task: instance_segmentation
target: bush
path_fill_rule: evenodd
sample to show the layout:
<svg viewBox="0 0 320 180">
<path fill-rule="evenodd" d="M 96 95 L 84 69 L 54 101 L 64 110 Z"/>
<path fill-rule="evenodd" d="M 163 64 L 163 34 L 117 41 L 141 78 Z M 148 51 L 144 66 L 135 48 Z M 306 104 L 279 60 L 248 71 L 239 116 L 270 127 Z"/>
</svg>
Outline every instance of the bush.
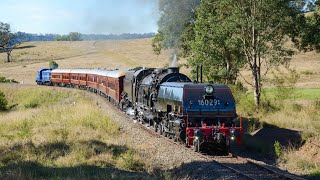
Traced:
<svg viewBox="0 0 320 180">
<path fill-rule="evenodd" d="M 0 111 L 4 111 L 7 110 L 7 106 L 8 102 L 3 92 L 0 91 Z"/>
<path fill-rule="evenodd" d="M 274 84 L 276 88 L 275 97 L 278 100 L 282 100 L 295 98 L 295 97 L 297 94 L 295 86 L 300 77 L 296 70 L 292 69 L 288 69 L 288 75 L 283 72 L 284 71 L 277 70 L 277 72 L 273 74 L 274 76 L 274 78 L 272 80 L 273 86 Z"/>
<path fill-rule="evenodd" d="M 280 158 L 282 154 L 282 150 L 281 145 L 278 141 L 275 141 L 274 146 L 275 153 L 278 158 Z"/>
<path fill-rule="evenodd" d="M 1 77 L 0 75 L 0 83 L 19 83 L 19 82 L 13 79 L 6 79 L 5 77 Z"/>
<path fill-rule="evenodd" d="M 60 36 L 60 35 L 55 38 L 56 41 L 82 41 L 81 34 L 77 32 L 71 32 L 67 35 L 64 35 Z"/>
<path fill-rule="evenodd" d="M 54 61 L 50 61 L 49 64 L 49 68 L 52 69 L 57 69 L 59 65 L 57 65 L 59 64 Z"/>
<path fill-rule="evenodd" d="M 143 170 L 144 164 L 145 163 L 142 163 L 139 159 L 135 158 L 135 154 L 133 150 L 128 150 L 127 152 L 122 155 L 121 156 L 122 162 L 120 163 L 122 167 L 126 169 L 126 170 L 141 171 Z"/>
<path fill-rule="evenodd" d="M 312 105 L 315 107 L 313 108 L 320 109 L 320 100 L 316 100 L 312 102 Z"/>
</svg>

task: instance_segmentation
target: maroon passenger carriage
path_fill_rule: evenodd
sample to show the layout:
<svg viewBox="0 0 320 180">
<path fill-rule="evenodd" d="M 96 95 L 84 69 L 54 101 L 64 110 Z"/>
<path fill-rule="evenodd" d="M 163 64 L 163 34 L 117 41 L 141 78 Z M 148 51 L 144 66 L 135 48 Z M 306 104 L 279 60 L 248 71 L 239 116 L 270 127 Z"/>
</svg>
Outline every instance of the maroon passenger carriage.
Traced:
<svg viewBox="0 0 320 180">
<path fill-rule="evenodd" d="M 81 89 L 86 89 L 91 91 L 96 92 L 108 98 L 108 100 L 114 102 L 117 106 L 121 99 L 121 93 L 123 90 L 123 79 L 125 75 L 125 71 L 117 69 L 55 69 L 51 71 L 51 81 L 52 85 L 70 87 L 77 87 Z"/>
</svg>

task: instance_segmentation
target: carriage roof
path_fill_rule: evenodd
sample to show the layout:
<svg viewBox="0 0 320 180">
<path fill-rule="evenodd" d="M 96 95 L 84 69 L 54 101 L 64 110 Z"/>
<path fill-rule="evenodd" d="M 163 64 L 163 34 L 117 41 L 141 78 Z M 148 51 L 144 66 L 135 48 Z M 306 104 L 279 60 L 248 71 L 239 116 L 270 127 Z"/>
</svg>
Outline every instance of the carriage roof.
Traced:
<svg viewBox="0 0 320 180">
<path fill-rule="evenodd" d="M 126 70 L 122 69 L 54 69 L 53 71 L 52 69 L 52 73 L 65 73 L 82 74 L 90 74 L 104 76 L 116 78 L 120 77 L 125 76 L 126 72 Z"/>
</svg>

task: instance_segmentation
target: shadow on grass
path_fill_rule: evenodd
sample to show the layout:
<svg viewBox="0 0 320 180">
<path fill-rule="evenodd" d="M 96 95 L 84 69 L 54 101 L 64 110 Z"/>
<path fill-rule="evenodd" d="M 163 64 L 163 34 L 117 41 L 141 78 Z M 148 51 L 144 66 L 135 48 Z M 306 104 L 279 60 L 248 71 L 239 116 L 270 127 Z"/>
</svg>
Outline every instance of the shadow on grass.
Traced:
<svg viewBox="0 0 320 180">
<path fill-rule="evenodd" d="M 241 155 L 241 156 L 263 161 L 269 164 L 275 164 L 277 161 L 277 156 L 275 150 L 275 142 L 279 142 L 281 149 L 285 149 L 293 147 L 297 148 L 302 146 L 304 143 L 300 131 L 293 130 L 284 128 L 280 128 L 271 124 L 263 123 L 262 124 L 252 119 L 247 118 L 243 118 L 243 126 L 244 130 L 243 139 L 243 145 L 239 146 L 234 146 L 232 150 L 236 153 Z M 253 129 L 257 129 L 249 134 Z"/>
<path fill-rule="evenodd" d="M 126 146 L 120 145 L 109 144 L 109 145 L 103 142 L 96 140 L 90 140 L 88 141 L 83 141 L 79 144 L 81 144 L 90 148 L 94 150 L 95 154 L 99 154 L 107 152 L 111 152 L 113 156 L 117 157 L 118 156 L 126 152 L 129 149 Z"/>
<path fill-rule="evenodd" d="M 129 150 L 129 148 L 125 146 L 109 144 L 96 140 L 91 140 L 87 141 L 83 141 L 75 143 L 67 143 L 63 141 L 36 145 L 31 141 L 24 143 L 18 143 L 8 147 L 0 147 L 0 179 L 63 179 L 75 178 L 88 179 L 141 179 L 152 176 L 145 172 L 143 168 L 141 171 L 128 171 L 116 168 L 112 161 L 97 161 L 97 164 L 93 165 L 87 165 L 87 164 L 68 167 L 57 167 L 53 162 L 59 158 L 66 156 L 71 153 L 75 153 L 74 150 L 79 150 L 85 152 L 85 158 L 89 159 L 94 156 L 105 153 L 106 154 L 110 154 L 113 158 L 117 158 L 123 154 L 126 154 Z M 43 165 L 47 163 L 50 165 Z M 28 159 L 34 159 L 29 161 Z"/>
<path fill-rule="evenodd" d="M 33 45 L 28 45 L 26 46 L 19 46 L 12 48 L 15 49 L 27 49 L 37 47 Z M 4 49 L 0 48 L 0 53 L 4 53 L 7 51 Z"/>
<path fill-rule="evenodd" d="M 150 176 L 146 173 L 142 172 L 132 172 L 118 169 L 111 167 L 106 167 L 90 166 L 86 165 L 70 167 L 50 167 L 44 166 L 36 162 L 30 161 L 21 161 L 9 164 L 1 168 L 0 169 L 0 179 L 71 179 L 79 179 L 77 178 L 84 179 L 144 179 Z"/>
<path fill-rule="evenodd" d="M 37 47 L 33 45 L 27 45 L 25 46 L 18 46 L 13 49 L 25 49 Z"/>
</svg>

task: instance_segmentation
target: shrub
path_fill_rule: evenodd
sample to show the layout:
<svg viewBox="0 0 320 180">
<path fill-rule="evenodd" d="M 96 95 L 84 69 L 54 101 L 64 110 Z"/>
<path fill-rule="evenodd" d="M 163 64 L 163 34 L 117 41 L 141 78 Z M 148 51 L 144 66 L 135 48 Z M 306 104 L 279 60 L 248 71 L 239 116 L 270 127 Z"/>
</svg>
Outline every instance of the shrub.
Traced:
<svg viewBox="0 0 320 180">
<path fill-rule="evenodd" d="M 294 98 L 297 94 L 295 86 L 300 77 L 296 70 L 292 69 L 288 69 L 288 75 L 283 72 L 284 71 L 277 70 L 277 72 L 273 74 L 274 76 L 274 78 L 272 80 L 273 86 L 274 84 L 276 88 L 275 97 L 278 100 L 282 100 Z"/>
<path fill-rule="evenodd" d="M 0 75 L 0 83 L 19 83 L 19 82 L 13 79 L 6 79 L 5 77 L 1 77 Z"/>
<path fill-rule="evenodd" d="M 315 107 L 313 108 L 320 109 L 320 100 L 316 100 L 312 102 L 312 105 Z"/>
<path fill-rule="evenodd" d="M 58 66 L 58 62 L 57 64 L 56 62 L 52 60 L 52 61 L 49 62 L 49 68 L 52 69 L 57 69 L 59 65 Z"/>
<path fill-rule="evenodd" d="M 144 165 L 139 159 L 135 158 L 135 154 L 133 150 L 128 150 L 127 152 L 122 155 L 121 154 L 122 163 L 120 163 L 122 167 L 128 170 L 140 171 L 144 169 L 143 168 Z"/>
<path fill-rule="evenodd" d="M 280 158 L 282 154 L 282 150 L 281 145 L 278 141 L 275 141 L 274 146 L 275 153 L 278 158 Z"/>
<path fill-rule="evenodd" d="M 0 91 L 0 111 L 4 111 L 7 110 L 7 106 L 8 102 L 6 98 L 4 93 Z"/>
<path fill-rule="evenodd" d="M 292 106 L 292 110 L 298 112 L 300 112 L 303 108 L 303 106 L 299 104 L 293 103 Z"/>
<path fill-rule="evenodd" d="M 301 74 L 307 75 L 311 75 L 315 74 L 315 73 L 309 70 L 304 70 L 306 71 L 302 71 Z"/>
</svg>

